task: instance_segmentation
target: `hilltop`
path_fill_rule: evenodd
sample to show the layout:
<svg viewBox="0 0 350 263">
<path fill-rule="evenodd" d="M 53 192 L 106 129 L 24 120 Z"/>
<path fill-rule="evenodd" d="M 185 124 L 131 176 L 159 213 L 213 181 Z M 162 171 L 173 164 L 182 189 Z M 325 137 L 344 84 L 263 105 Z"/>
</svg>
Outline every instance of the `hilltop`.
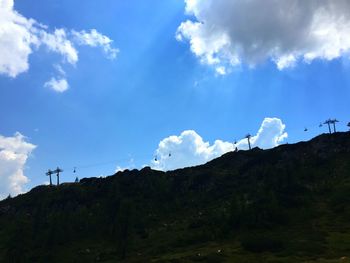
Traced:
<svg viewBox="0 0 350 263">
<path fill-rule="evenodd" d="M 203 165 L 166 172 L 156 171 L 149 168 L 120 172 L 106 178 L 86 178 L 77 183 L 61 185 L 57 187 L 39 186 L 20 196 L 0 201 L 0 262 L 236 262 L 241 263 L 272 262 L 349 262 L 350 250 L 350 132 L 331 134 L 323 134 L 307 142 L 283 145 L 267 151 L 255 148 L 250 151 L 231 152 Z"/>
</svg>

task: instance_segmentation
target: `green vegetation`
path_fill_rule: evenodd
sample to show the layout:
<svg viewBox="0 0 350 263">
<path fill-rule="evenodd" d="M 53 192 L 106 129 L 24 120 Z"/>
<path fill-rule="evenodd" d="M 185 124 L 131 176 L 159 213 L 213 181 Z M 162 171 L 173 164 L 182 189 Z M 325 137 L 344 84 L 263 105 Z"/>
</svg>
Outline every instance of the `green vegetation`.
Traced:
<svg viewBox="0 0 350 263">
<path fill-rule="evenodd" d="M 281 263 L 310 262 L 319 263 L 350 262 L 350 133 L 338 133 L 330 135 L 322 135 L 308 142 L 282 146 L 269 150 L 256 149 L 229 153 L 204 165 L 165 173 L 145 168 L 140 171 L 135 170 L 120 172 L 110 177 L 82 179 L 79 183 L 65 184 L 56 187 L 40 186 L 23 195 L 0 202 L 0 262 L 156 262 L 161 263 L 194 262 Z"/>
</svg>

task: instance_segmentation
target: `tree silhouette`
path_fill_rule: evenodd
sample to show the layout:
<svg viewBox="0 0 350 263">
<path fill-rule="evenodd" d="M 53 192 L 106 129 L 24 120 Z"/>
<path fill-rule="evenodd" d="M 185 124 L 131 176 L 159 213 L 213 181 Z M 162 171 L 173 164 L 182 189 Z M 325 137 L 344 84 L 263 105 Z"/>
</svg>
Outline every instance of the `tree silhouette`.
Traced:
<svg viewBox="0 0 350 263">
<path fill-rule="evenodd" d="M 127 250 L 130 244 L 133 213 L 133 205 L 131 201 L 129 200 L 122 200 L 120 204 L 120 205 L 117 218 L 117 241 L 118 251 L 121 259 L 123 260 L 126 258 L 127 254 Z"/>
<path fill-rule="evenodd" d="M 347 125 L 349 128 L 350 130 L 350 121 Z"/>
</svg>

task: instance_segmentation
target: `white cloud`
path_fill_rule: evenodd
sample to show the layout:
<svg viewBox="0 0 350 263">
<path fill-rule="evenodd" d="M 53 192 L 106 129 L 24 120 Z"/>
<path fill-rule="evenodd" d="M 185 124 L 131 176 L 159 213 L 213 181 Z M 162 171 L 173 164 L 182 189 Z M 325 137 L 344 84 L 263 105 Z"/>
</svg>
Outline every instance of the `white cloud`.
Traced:
<svg viewBox="0 0 350 263">
<path fill-rule="evenodd" d="M 192 51 L 203 63 L 213 65 L 217 71 L 222 67 L 229 67 L 242 63 L 253 66 L 266 60 L 273 60 L 280 70 L 293 66 L 300 60 L 310 62 L 315 59 L 331 60 L 347 54 L 350 49 L 350 0 L 281 0 L 252 0 L 248 1 L 242 0 L 185 0 L 187 13 L 196 19 L 183 22 L 178 28 L 176 38 L 181 41 L 188 40 Z"/>
<path fill-rule="evenodd" d="M 32 47 L 38 44 L 38 40 L 35 34 L 32 32 L 35 21 L 25 18 L 13 10 L 13 0 L 1 0 L 0 3 L 0 74 L 4 74 L 13 77 L 28 70 L 29 66 L 28 61 L 28 57 L 32 52 Z"/>
<path fill-rule="evenodd" d="M 152 161 L 152 165 L 155 169 L 164 170 L 173 170 L 179 168 L 201 164 L 206 162 L 225 153 L 234 149 L 234 145 L 228 142 L 224 142 L 220 140 L 215 141 L 213 145 L 203 141 L 202 137 L 192 130 L 189 130 L 182 132 L 180 136 L 171 136 L 162 140 L 159 144 L 158 148 L 156 151 L 157 160 Z"/>
<path fill-rule="evenodd" d="M 63 78 L 57 79 L 53 77 L 51 80 L 45 83 L 44 86 L 52 89 L 57 92 L 59 92 L 61 93 L 67 90 L 69 87 L 67 80 Z"/>
<path fill-rule="evenodd" d="M 164 139 L 160 142 L 156 151 L 156 160 L 151 161 L 151 165 L 154 169 L 163 170 L 173 170 L 175 169 L 203 164 L 228 152 L 234 150 L 236 146 L 240 149 L 248 149 L 247 139 L 243 139 L 235 145 L 233 142 L 227 142 L 220 140 L 216 140 L 212 145 L 208 142 L 205 142 L 202 137 L 192 130 L 186 130 L 178 136 L 171 136 Z M 285 126 L 279 118 L 265 118 L 259 130 L 255 136 L 252 136 L 251 141 L 253 147 L 257 146 L 264 149 L 271 148 L 279 145 L 287 137 L 287 133 L 285 131 Z"/>
<path fill-rule="evenodd" d="M 62 76 L 66 76 L 66 72 L 63 70 L 62 66 L 58 64 L 55 64 L 53 65 L 56 71 Z"/>
<path fill-rule="evenodd" d="M 130 158 L 127 163 L 126 165 L 120 166 L 122 165 L 117 165 L 115 171 L 115 173 L 120 172 L 122 172 L 126 170 L 131 170 L 136 169 L 135 161 L 134 158 Z"/>
<path fill-rule="evenodd" d="M 118 166 L 117 166 L 115 170 L 115 173 L 122 172 L 126 170 L 127 169 L 129 169 L 124 167 Z"/>
<path fill-rule="evenodd" d="M 77 63 L 79 59 L 78 52 L 76 45 L 87 45 L 93 47 L 102 47 L 108 58 L 115 59 L 118 50 L 111 47 L 112 40 L 93 29 L 89 34 L 85 31 L 67 31 L 61 28 L 50 32 L 47 26 L 43 25 L 32 19 L 27 18 L 17 12 L 14 8 L 14 0 L 0 0 L 0 74 L 6 75 L 14 78 L 18 75 L 25 72 L 29 69 L 29 56 L 41 46 L 45 47 L 51 52 L 58 53 L 63 57 L 63 61 L 73 65 Z M 63 72 L 61 65 L 61 71 Z"/>
<path fill-rule="evenodd" d="M 225 75 L 226 73 L 226 68 L 222 66 L 220 66 L 216 68 L 216 72 L 220 75 Z"/>
<path fill-rule="evenodd" d="M 46 45 L 49 49 L 49 50 L 60 54 L 64 57 L 67 62 L 71 64 L 75 64 L 78 60 L 78 52 L 71 41 L 69 40 L 68 40 L 66 31 L 63 29 L 57 29 L 52 33 L 48 33 L 44 31 L 41 32 L 40 40 L 42 44 Z"/>
<path fill-rule="evenodd" d="M 285 132 L 285 128 L 287 127 L 283 124 L 281 120 L 277 118 L 265 118 L 262 123 L 261 126 L 256 135 L 250 138 L 251 146 L 254 147 L 258 147 L 264 149 L 272 148 L 277 146 L 285 140 L 288 136 L 287 132 Z M 241 139 L 237 144 L 238 149 L 244 150 L 249 148 L 247 139 Z"/>
<path fill-rule="evenodd" d="M 1 135 L 0 136 L 0 199 L 5 198 L 8 194 L 16 195 L 24 192 L 24 187 L 30 181 L 24 174 L 25 165 L 29 156 L 36 146 L 30 143 L 26 142 L 26 138 L 22 135 L 20 133 L 16 133 L 13 137 L 5 137 Z"/>
<path fill-rule="evenodd" d="M 101 34 L 94 29 L 93 28 L 90 32 L 82 31 L 78 32 L 73 30 L 72 33 L 75 37 L 78 44 L 83 45 L 85 45 L 93 47 L 101 47 L 104 51 L 107 56 L 111 59 L 115 59 L 119 51 L 118 49 L 114 48 L 113 49 L 111 45 L 113 41 L 114 40 L 112 40 L 106 36 Z"/>
</svg>

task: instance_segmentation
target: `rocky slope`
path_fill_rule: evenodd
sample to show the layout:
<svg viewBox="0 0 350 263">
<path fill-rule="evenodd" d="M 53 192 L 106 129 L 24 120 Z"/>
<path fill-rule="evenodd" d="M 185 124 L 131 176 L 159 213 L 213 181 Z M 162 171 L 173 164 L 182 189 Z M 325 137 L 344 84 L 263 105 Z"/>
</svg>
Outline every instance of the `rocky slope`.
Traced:
<svg viewBox="0 0 350 263">
<path fill-rule="evenodd" d="M 204 165 L 167 172 L 154 171 L 149 168 L 120 172 L 106 178 L 85 178 L 78 183 L 62 185 L 58 187 L 40 186 L 23 195 L 0 202 L 0 262 L 240 262 L 348 262 L 350 250 L 350 133 L 323 134 L 307 142 L 281 146 L 268 150 L 254 149 L 250 151 L 230 152 Z"/>
</svg>

